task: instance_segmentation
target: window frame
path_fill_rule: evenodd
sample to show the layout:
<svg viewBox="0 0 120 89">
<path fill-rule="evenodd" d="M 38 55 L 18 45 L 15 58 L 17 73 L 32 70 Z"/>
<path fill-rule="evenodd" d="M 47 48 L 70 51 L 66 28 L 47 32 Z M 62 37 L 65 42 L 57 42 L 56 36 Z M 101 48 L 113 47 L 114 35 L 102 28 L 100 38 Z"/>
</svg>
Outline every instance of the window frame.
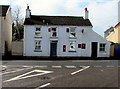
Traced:
<svg viewBox="0 0 120 89">
<path fill-rule="evenodd" d="M 76 27 L 71 27 L 69 28 L 70 36 L 69 36 L 70 38 L 76 38 Z M 72 31 L 74 29 L 74 32 Z M 75 34 L 73 35 L 73 34 Z M 75 36 L 74 35 L 75 35 Z"/>
<path fill-rule="evenodd" d="M 106 52 L 106 43 L 100 43 L 99 46 L 99 51 L 102 52 Z"/>
<path fill-rule="evenodd" d="M 69 52 L 76 52 L 76 41 L 69 41 Z M 71 43 L 74 43 L 73 48 L 71 48 Z"/>
<path fill-rule="evenodd" d="M 41 40 L 35 40 L 35 44 L 34 49 L 35 52 L 41 52 L 42 51 L 41 46 Z"/>
<path fill-rule="evenodd" d="M 51 30 L 51 37 L 57 37 L 57 27 L 52 27 L 50 28 Z M 53 35 L 55 32 L 55 36 Z M 56 31 L 53 30 L 54 28 L 55 30 Z"/>
<path fill-rule="evenodd" d="M 42 37 L 41 32 L 41 27 L 35 27 L 35 38 L 36 37 Z M 39 31 L 36 30 L 39 28 Z M 36 35 L 36 34 L 40 34 L 38 35 Z"/>
</svg>

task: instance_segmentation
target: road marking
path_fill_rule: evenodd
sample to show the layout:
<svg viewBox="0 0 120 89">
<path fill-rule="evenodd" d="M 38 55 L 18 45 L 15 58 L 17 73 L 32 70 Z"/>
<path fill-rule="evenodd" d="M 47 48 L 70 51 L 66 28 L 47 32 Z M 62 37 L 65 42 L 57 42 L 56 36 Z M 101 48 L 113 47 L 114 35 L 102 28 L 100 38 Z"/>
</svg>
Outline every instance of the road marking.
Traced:
<svg viewBox="0 0 120 89">
<path fill-rule="evenodd" d="M 28 78 L 42 75 L 50 73 L 54 72 L 53 71 L 49 71 L 41 70 L 35 70 L 28 72 L 24 74 L 18 76 L 10 79 L 8 80 L 2 81 L 4 82 L 8 82 L 16 80 L 24 79 Z M 35 74 L 29 75 L 32 73 L 36 72 L 35 73 L 37 72 L 37 74 Z M 39 73 L 39 74 L 38 75 L 38 73 Z M 27 77 L 27 75 L 28 75 L 28 76 Z"/>
<path fill-rule="evenodd" d="M 75 74 L 80 72 L 84 70 L 89 68 L 91 66 L 86 66 L 88 67 L 84 67 L 84 68 L 79 70 L 72 73 L 71 74 L 71 75 L 75 75 Z"/>
<path fill-rule="evenodd" d="M 34 89 L 38 89 L 43 88 L 50 85 L 50 83 L 49 83 L 42 85 Z"/>
<path fill-rule="evenodd" d="M 76 68 L 76 66 L 64 66 L 67 68 Z"/>
<path fill-rule="evenodd" d="M 34 66 L 36 67 L 43 68 L 47 68 L 46 64 L 45 66 Z"/>
<path fill-rule="evenodd" d="M 20 71 L 31 69 L 34 67 L 30 67 L 32 68 L 28 68 L 18 69 L 15 71 L 13 71 L 2 73 L 0 75 L 6 75 L 4 74 L 14 73 Z"/>
<path fill-rule="evenodd" d="M 62 68 L 62 66 L 52 66 L 52 68 Z"/>
<path fill-rule="evenodd" d="M 110 62 L 110 60 L 74 60 L 71 62 Z"/>
<path fill-rule="evenodd" d="M 93 66 L 96 67 L 103 67 L 101 66 Z"/>
</svg>

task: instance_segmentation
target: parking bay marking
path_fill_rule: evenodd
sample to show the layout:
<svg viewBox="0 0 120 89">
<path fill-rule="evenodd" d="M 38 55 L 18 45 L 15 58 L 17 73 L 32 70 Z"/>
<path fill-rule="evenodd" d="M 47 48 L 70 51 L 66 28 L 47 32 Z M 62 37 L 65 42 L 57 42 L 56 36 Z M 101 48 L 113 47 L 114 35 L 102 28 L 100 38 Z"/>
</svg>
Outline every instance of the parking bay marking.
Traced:
<svg viewBox="0 0 120 89">
<path fill-rule="evenodd" d="M 5 75 L 6 74 L 13 73 L 25 70 L 32 69 L 34 67 L 30 67 L 28 68 L 18 69 L 14 71 L 4 72 L 6 73 L 1 73 L 0 75 Z"/>
<path fill-rule="evenodd" d="M 20 80 L 20 79 L 26 79 L 26 78 L 35 77 L 35 76 L 40 76 L 40 75 L 48 74 L 48 73 L 53 73 L 53 71 L 45 71 L 45 70 L 34 70 L 26 73 L 28 73 L 23 74 L 8 80 L 6 80 L 2 82 L 10 82 L 10 81 Z M 29 75 L 30 74 L 35 72 L 37 72 L 38 74 L 32 74 L 32 75 Z M 28 75 L 28 76 L 27 76 Z"/>
<path fill-rule="evenodd" d="M 42 85 L 34 89 L 38 89 L 43 88 L 50 85 L 50 83 L 49 83 Z"/>
<path fill-rule="evenodd" d="M 91 66 L 86 66 L 88 67 L 84 67 L 84 68 L 79 70 L 72 73 L 71 74 L 71 75 L 75 75 L 75 74 L 80 72 L 84 70 L 89 68 Z"/>
</svg>

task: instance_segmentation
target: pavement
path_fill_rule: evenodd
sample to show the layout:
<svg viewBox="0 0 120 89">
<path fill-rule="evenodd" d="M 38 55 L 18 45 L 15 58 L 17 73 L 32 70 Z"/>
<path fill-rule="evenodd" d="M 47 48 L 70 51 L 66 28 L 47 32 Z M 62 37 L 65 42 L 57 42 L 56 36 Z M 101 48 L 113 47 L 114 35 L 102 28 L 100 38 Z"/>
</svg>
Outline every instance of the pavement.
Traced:
<svg viewBox="0 0 120 89">
<path fill-rule="evenodd" d="M 71 88 L 71 89 L 75 88 L 82 89 L 99 89 L 104 87 L 104 89 L 118 89 L 119 83 L 119 78 L 120 80 L 119 74 L 120 68 L 118 64 L 119 61 L 117 60 L 66 60 L 58 61 L 60 60 L 54 61 L 49 61 L 39 60 L 41 61 L 35 60 L 3 60 L 5 61 L 0 61 L 2 62 L 2 66 L 6 69 L 1 72 L 0 75 L 2 75 L 2 84 L 3 88 L 1 89 L 31 89 L 52 88 L 50 89 L 58 88 L 67 89 Z"/>
</svg>

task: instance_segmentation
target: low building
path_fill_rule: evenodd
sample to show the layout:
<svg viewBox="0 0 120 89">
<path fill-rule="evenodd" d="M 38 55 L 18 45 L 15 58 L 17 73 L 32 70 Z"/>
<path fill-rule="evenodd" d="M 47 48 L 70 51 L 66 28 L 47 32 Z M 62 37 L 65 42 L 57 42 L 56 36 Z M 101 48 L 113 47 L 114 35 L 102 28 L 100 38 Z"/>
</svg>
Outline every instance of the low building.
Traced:
<svg viewBox="0 0 120 89">
<path fill-rule="evenodd" d="M 1 51 L 2 55 L 11 55 L 12 43 L 12 18 L 11 9 L 9 5 L 0 5 L 0 24 L 1 22 L 0 27 L 0 44 L 1 50 L 2 52 Z"/>
<path fill-rule="evenodd" d="M 60 57 L 109 57 L 110 53 L 110 43 L 102 37 L 92 30 L 93 27 L 88 17 L 88 11 L 86 7 L 85 10 L 85 18 L 81 17 L 73 16 L 55 16 L 37 15 L 31 15 L 31 12 L 28 5 L 26 12 L 26 16 L 24 24 L 24 50 L 23 55 L 25 56 L 29 56 L 48 57 L 52 56 L 51 57 L 55 56 Z"/>
</svg>

